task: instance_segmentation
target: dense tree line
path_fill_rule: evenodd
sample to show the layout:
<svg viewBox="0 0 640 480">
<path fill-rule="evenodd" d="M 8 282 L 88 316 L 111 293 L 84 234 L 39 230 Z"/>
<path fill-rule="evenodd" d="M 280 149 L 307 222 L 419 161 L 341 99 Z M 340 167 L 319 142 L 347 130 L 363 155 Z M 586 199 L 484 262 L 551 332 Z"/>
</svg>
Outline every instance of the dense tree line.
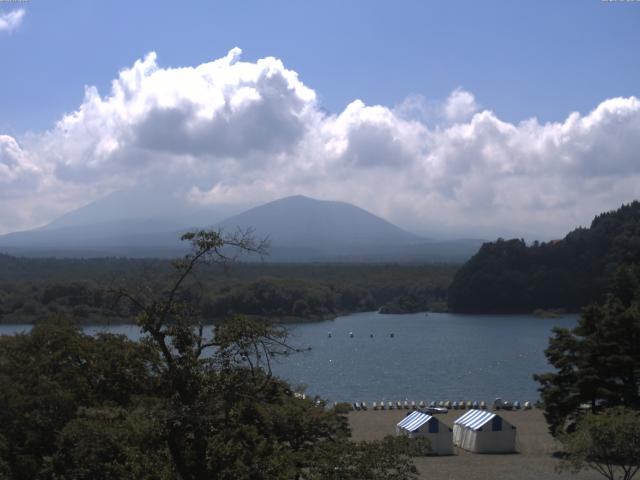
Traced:
<svg viewBox="0 0 640 480">
<path fill-rule="evenodd" d="M 281 318 L 324 318 L 333 317 L 341 313 L 376 310 L 376 304 L 370 292 L 363 288 L 355 286 L 330 286 L 312 281 L 269 278 L 262 278 L 248 283 L 223 288 L 203 304 L 203 313 L 208 318 L 222 318 L 230 314 L 235 313 Z"/>
<path fill-rule="evenodd" d="M 447 288 L 457 267 L 453 265 L 405 265 L 323 264 L 293 265 L 237 263 L 227 274 L 221 275 L 212 268 L 204 266 L 196 279 L 189 279 L 190 295 L 201 304 L 203 316 L 212 322 L 235 313 L 258 315 L 281 320 L 332 318 L 341 314 L 381 309 L 389 313 L 404 313 L 443 307 L 446 301 Z M 117 285 L 151 285 L 158 289 L 166 277 L 171 274 L 171 263 L 162 260 L 118 259 L 27 259 L 0 255 L 0 323 L 36 322 L 52 315 L 63 315 L 85 323 L 103 323 L 132 322 L 130 306 L 117 301 L 112 292 Z"/>
<path fill-rule="evenodd" d="M 447 291 L 445 285 L 433 286 L 416 285 L 408 288 L 402 293 L 392 298 L 383 305 L 380 309 L 380 313 L 412 313 L 428 311 L 447 311 L 447 306 L 446 299 Z"/>
<path fill-rule="evenodd" d="M 473 313 L 525 313 L 540 309 L 560 308 L 575 312 L 592 302 L 600 302 L 604 300 L 609 279 L 620 265 L 640 260 L 640 203 L 636 201 L 617 210 L 601 214 L 594 219 L 590 227 L 576 229 L 560 240 L 543 243 L 535 242 L 529 246 L 522 240 L 507 240 L 499 239 L 495 242 L 487 243 L 457 272 L 449 289 L 448 303 L 450 311 Z"/>
</svg>

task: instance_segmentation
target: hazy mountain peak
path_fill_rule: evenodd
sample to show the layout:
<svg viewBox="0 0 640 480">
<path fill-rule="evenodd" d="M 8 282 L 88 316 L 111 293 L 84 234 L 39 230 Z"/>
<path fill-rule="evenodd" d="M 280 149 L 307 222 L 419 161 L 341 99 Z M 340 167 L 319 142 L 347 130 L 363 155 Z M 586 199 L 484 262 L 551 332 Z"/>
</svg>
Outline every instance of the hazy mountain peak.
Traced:
<svg viewBox="0 0 640 480">
<path fill-rule="evenodd" d="M 295 195 L 276 200 L 253 208 L 217 224 L 224 229 L 253 228 L 257 235 L 268 235 L 274 243 L 282 245 L 312 245 L 316 246 L 364 244 L 399 244 L 414 243 L 421 240 L 418 236 L 405 231 L 389 222 L 357 206 L 343 202 L 319 200 L 301 195 Z"/>
<path fill-rule="evenodd" d="M 183 254 L 186 246 L 179 241 L 180 234 L 191 227 L 204 228 L 214 226 L 229 232 L 238 229 L 253 228 L 256 238 L 270 237 L 269 259 L 275 261 L 410 261 L 466 259 L 477 249 L 479 242 L 432 242 L 408 232 L 361 208 L 346 202 L 319 200 L 302 195 L 289 196 L 255 207 L 216 224 L 216 219 L 224 218 L 222 210 L 191 205 L 183 200 L 173 201 L 177 198 L 166 189 L 117 192 L 61 217 L 42 229 L 0 236 L 0 252 L 31 256 L 72 256 L 96 257 L 105 256 L 170 257 Z"/>
</svg>

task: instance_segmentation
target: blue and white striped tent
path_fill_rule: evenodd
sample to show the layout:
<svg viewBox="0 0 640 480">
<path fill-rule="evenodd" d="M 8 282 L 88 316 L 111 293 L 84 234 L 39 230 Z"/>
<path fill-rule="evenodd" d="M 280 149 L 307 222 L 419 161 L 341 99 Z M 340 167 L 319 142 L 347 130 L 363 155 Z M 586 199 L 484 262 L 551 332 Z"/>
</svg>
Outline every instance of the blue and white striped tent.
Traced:
<svg viewBox="0 0 640 480">
<path fill-rule="evenodd" d="M 516 428 L 509 423 L 500 416 L 493 412 L 473 409 L 467 412 L 455 421 L 453 429 L 453 443 L 457 446 L 466 450 L 479 453 L 503 453 L 515 451 L 516 432 Z"/>
<path fill-rule="evenodd" d="M 453 453 L 452 429 L 440 421 L 435 417 L 419 411 L 414 411 L 408 415 L 396 425 L 396 434 L 409 436 L 409 438 L 424 437 L 428 438 L 430 441 L 432 453 L 438 455 L 449 455 Z"/>
</svg>

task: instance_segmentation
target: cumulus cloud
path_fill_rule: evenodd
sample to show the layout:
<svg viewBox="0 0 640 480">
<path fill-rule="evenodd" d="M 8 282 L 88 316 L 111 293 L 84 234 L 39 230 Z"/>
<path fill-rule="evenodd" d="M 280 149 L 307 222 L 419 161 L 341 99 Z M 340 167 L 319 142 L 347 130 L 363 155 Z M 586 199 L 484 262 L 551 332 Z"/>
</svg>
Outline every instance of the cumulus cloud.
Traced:
<svg viewBox="0 0 640 480">
<path fill-rule="evenodd" d="M 468 120 L 472 115 L 476 113 L 479 109 L 473 94 L 460 88 L 457 88 L 449 95 L 444 105 L 443 111 L 445 118 L 451 122 L 459 122 Z"/>
<path fill-rule="evenodd" d="M 24 9 L 17 9 L 4 14 L 0 14 L 0 32 L 11 32 L 17 29 L 21 24 L 26 13 Z"/>
<path fill-rule="evenodd" d="M 224 57 L 195 67 L 162 68 L 153 52 L 118 74 L 106 96 L 87 86 L 83 103 L 47 132 L 18 139 L 0 135 L 0 199 L 14 214 L 0 217 L 0 232 L 48 222 L 55 215 L 121 188 L 160 182 L 198 205 L 253 205 L 294 193 L 352 202 L 420 233 L 447 232 L 458 235 L 497 235 L 510 231 L 538 237 L 556 236 L 588 220 L 595 214 L 640 196 L 640 102 L 636 97 L 607 99 L 586 114 L 572 113 L 562 122 L 541 123 L 534 118 L 515 123 L 503 121 L 490 111 L 481 109 L 472 93 L 457 88 L 444 101 L 431 103 L 429 119 L 409 113 L 426 104 L 416 96 L 395 109 L 355 100 L 340 113 L 327 114 L 318 103 L 316 93 L 278 59 L 270 57 L 251 62 L 240 61 L 240 49 L 233 49 Z"/>
</svg>

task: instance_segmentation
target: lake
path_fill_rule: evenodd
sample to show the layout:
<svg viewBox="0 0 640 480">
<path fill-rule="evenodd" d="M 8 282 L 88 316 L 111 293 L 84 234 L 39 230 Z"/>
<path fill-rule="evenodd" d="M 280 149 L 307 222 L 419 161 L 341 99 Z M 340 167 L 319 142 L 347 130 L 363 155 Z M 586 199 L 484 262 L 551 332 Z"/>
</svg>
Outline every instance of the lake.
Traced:
<svg viewBox="0 0 640 480">
<path fill-rule="evenodd" d="M 345 316 L 329 321 L 289 325 L 291 345 L 311 349 L 279 360 L 273 367 L 275 372 L 295 385 L 305 384 L 310 395 L 317 394 L 330 401 L 431 400 L 492 400 L 496 397 L 513 400 L 536 400 L 539 396 L 531 375 L 551 370 L 543 354 L 553 326 L 572 327 L 577 323 L 577 315 L 553 319 L 540 318 L 528 315 L 464 315 L 443 313 L 388 315 L 369 312 Z M 137 327 L 130 325 L 85 327 L 87 334 L 102 331 L 125 334 L 131 338 L 139 337 Z M 30 329 L 29 325 L 0 325 L 0 334 L 9 334 Z"/>
</svg>

